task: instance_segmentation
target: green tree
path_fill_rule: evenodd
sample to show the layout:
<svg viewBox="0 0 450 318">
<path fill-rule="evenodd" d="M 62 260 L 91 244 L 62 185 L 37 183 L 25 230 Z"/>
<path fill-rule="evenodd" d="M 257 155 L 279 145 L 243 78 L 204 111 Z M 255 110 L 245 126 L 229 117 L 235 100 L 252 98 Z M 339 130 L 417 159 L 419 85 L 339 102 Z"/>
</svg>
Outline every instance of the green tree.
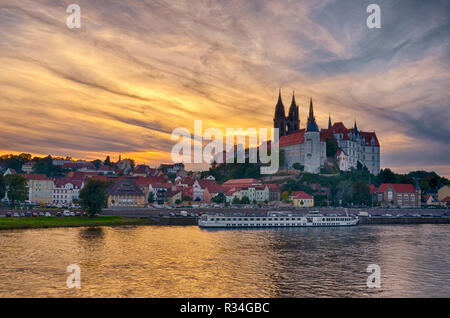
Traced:
<svg viewBox="0 0 450 318">
<path fill-rule="evenodd" d="M 245 197 L 242 197 L 241 202 L 241 204 L 250 204 L 250 200 L 247 196 L 243 196 Z"/>
<path fill-rule="evenodd" d="M 184 197 L 183 195 L 183 199 L 182 197 L 183 201 L 188 201 L 188 202 L 192 201 L 192 197 L 191 197 L 187 195 L 185 195 Z"/>
<path fill-rule="evenodd" d="M 238 197 L 234 197 L 232 203 L 235 204 L 241 204 L 241 201 Z"/>
<path fill-rule="evenodd" d="M 106 190 L 110 183 L 111 182 L 107 182 L 99 180 L 89 180 L 86 186 L 81 190 L 79 195 L 80 201 L 82 208 L 86 210 L 90 216 L 90 217 L 94 217 L 96 213 L 101 213 L 102 209 L 107 206 L 107 195 Z"/>
<path fill-rule="evenodd" d="M 178 198 L 175 202 L 175 204 L 179 205 L 181 202 L 180 198 L 179 200 Z"/>
<path fill-rule="evenodd" d="M 149 203 L 153 203 L 155 200 L 154 193 L 152 192 L 150 192 L 148 200 Z"/>
<path fill-rule="evenodd" d="M 356 181 L 353 185 L 352 191 L 353 193 L 353 202 L 358 204 L 362 204 L 369 205 L 371 201 L 371 198 L 370 189 L 366 182 L 362 181 Z"/>
<path fill-rule="evenodd" d="M 225 203 L 226 201 L 226 195 L 225 197 L 224 193 L 219 193 L 210 200 L 216 203 Z"/>
<path fill-rule="evenodd" d="M 282 201 L 287 203 L 288 201 L 289 203 L 289 192 L 287 191 L 285 191 L 281 193 L 281 199 Z"/>
<path fill-rule="evenodd" d="M 352 200 L 353 194 L 352 190 L 353 190 L 351 181 L 347 180 L 343 180 L 338 183 L 337 188 L 336 199 L 339 200 L 345 205 L 351 202 Z"/>
<path fill-rule="evenodd" d="M 12 205 L 14 205 L 19 202 L 24 202 L 28 198 L 27 179 L 17 174 L 11 174 L 4 177 L 4 181 L 6 186 L 8 199 L 9 199 Z"/>
<path fill-rule="evenodd" d="M 106 166 L 112 166 L 111 159 L 110 161 L 110 156 L 107 156 L 104 162 L 102 163 Z"/>
<path fill-rule="evenodd" d="M 6 186 L 4 178 L 2 174 L 0 174 L 0 201 L 4 198 L 6 191 Z"/>
<path fill-rule="evenodd" d="M 338 145 L 336 141 L 334 140 L 326 139 L 326 153 L 327 157 L 335 157 L 337 153 L 338 147 Z"/>
<path fill-rule="evenodd" d="M 379 183 L 394 183 L 396 178 L 395 174 L 388 168 L 381 170 L 379 176 L 381 182 Z"/>
<path fill-rule="evenodd" d="M 98 168 L 102 165 L 102 161 L 98 159 L 94 160 L 90 162 L 97 168 L 95 169 L 100 169 Z"/>
</svg>

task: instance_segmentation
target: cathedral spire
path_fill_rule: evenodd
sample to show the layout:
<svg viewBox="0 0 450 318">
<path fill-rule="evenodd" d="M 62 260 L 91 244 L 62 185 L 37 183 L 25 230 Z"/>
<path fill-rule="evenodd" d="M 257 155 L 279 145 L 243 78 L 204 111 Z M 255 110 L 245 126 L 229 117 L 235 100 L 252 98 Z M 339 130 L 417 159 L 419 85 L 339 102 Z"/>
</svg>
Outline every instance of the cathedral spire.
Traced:
<svg viewBox="0 0 450 318">
<path fill-rule="evenodd" d="M 329 116 L 328 129 L 331 129 L 332 127 L 331 116 L 329 112 Z"/>
<path fill-rule="evenodd" d="M 354 135 L 356 136 L 358 134 L 358 130 L 356 122 L 356 118 L 355 120 L 354 125 Z"/>
<path fill-rule="evenodd" d="M 279 135 L 282 136 L 286 135 L 286 122 L 285 111 L 281 96 L 281 87 L 279 90 L 279 94 L 277 103 L 275 108 L 274 123 L 274 128 L 278 128 L 279 130 Z"/>
<path fill-rule="evenodd" d="M 310 100 L 309 116 L 308 117 L 307 127 L 306 131 L 313 131 L 317 132 L 319 131 L 317 123 L 316 123 L 313 109 L 313 105 L 312 98 Z"/>
</svg>

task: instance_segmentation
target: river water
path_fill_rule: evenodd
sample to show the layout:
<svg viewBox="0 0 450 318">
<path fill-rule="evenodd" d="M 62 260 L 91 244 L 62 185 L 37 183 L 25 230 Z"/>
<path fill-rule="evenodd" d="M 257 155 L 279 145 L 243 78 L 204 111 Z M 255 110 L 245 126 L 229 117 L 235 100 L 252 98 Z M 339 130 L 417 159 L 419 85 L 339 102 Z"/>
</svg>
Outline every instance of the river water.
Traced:
<svg viewBox="0 0 450 318">
<path fill-rule="evenodd" d="M 0 231 L 0 297 L 450 297 L 450 227 L 446 225 L 378 225 L 346 228 L 303 228 L 224 230 L 207 230 L 192 226 L 159 226 L 43 229 L 29 230 Z M 70 264 L 78 264 L 81 270 L 81 289 L 69 289 L 65 283 L 69 274 L 65 271 Z M 366 270 L 369 264 L 378 264 L 381 270 L 381 288 L 369 289 L 366 284 L 369 274 Z"/>
</svg>

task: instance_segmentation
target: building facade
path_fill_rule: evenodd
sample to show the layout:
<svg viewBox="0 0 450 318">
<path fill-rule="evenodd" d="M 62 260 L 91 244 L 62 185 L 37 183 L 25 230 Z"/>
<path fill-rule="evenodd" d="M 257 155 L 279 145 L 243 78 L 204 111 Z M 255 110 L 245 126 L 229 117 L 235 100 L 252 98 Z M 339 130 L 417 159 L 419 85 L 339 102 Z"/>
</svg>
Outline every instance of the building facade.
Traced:
<svg viewBox="0 0 450 318">
<path fill-rule="evenodd" d="M 335 157 L 338 161 L 340 169 L 346 171 L 359 166 L 365 167 L 372 173 L 376 175 L 380 172 L 380 145 L 375 132 L 366 132 L 358 130 L 357 126 L 355 121 L 353 128 L 347 129 L 342 122 L 332 124 L 330 115 L 327 129 L 319 129 L 315 117 L 312 99 L 310 100 L 309 113 L 305 128 L 300 129 L 300 121 L 298 118 L 299 110 L 293 94 L 291 105 L 289 111 L 289 115 L 285 117 L 284 107 L 280 93 L 275 107 L 274 128 L 278 128 L 280 137 L 279 142 L 280 149 L 284 152 L 284 162 L 282 168 L 287 169 L 291 169 L 297 166 L 303 167 L 305 172 L 314 173 L 319 173 L 324 166 L 327 156 L 326 150 L 328 141 L 336 143 L 341 157 Z"/>
</svg>

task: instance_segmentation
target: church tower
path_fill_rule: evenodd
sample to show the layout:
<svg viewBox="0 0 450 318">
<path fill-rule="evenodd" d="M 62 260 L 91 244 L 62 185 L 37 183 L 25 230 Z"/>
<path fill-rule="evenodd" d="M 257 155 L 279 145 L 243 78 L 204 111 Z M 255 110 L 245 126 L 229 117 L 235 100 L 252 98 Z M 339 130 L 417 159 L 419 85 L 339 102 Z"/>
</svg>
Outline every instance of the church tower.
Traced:
<svg viewBox="0 0 450 318">
<path fill-rule="evenodd" d="M 304 138 L 304 142 L 305 152 L 304 150 L 305 160 L 304 171 L 311 173 L 320 173 L 321 157 L 321 151 L 320 134 L 319 129 L 315 119 L 313 107 L 312 98 L 311 97 L 310 103 L 309 114 Z"/>
<path fill-rule="evenodd" d="M 293 91 L 293 93 L 292 100 L 288 115 L 287 122 L 287 134 L 289 134 L 293 132 L 298 131 L 300 126 L 299 113 L 299 109 L 297 105 L 296 106 L 295 95 Z"/>
<path fill-rule="evenodd" d="M 286 122 L 285 111 L 283 103 L 281 97 L 281 90 L 280 88 L 279 93 L 278 101 L 275 108 L 274 124 L 274 128 L 278 128 L 279 130 L 279 136 L 285 136 L 287 132 L 286 131 L 286 127 L 287 123 Z"/>
</svg>

